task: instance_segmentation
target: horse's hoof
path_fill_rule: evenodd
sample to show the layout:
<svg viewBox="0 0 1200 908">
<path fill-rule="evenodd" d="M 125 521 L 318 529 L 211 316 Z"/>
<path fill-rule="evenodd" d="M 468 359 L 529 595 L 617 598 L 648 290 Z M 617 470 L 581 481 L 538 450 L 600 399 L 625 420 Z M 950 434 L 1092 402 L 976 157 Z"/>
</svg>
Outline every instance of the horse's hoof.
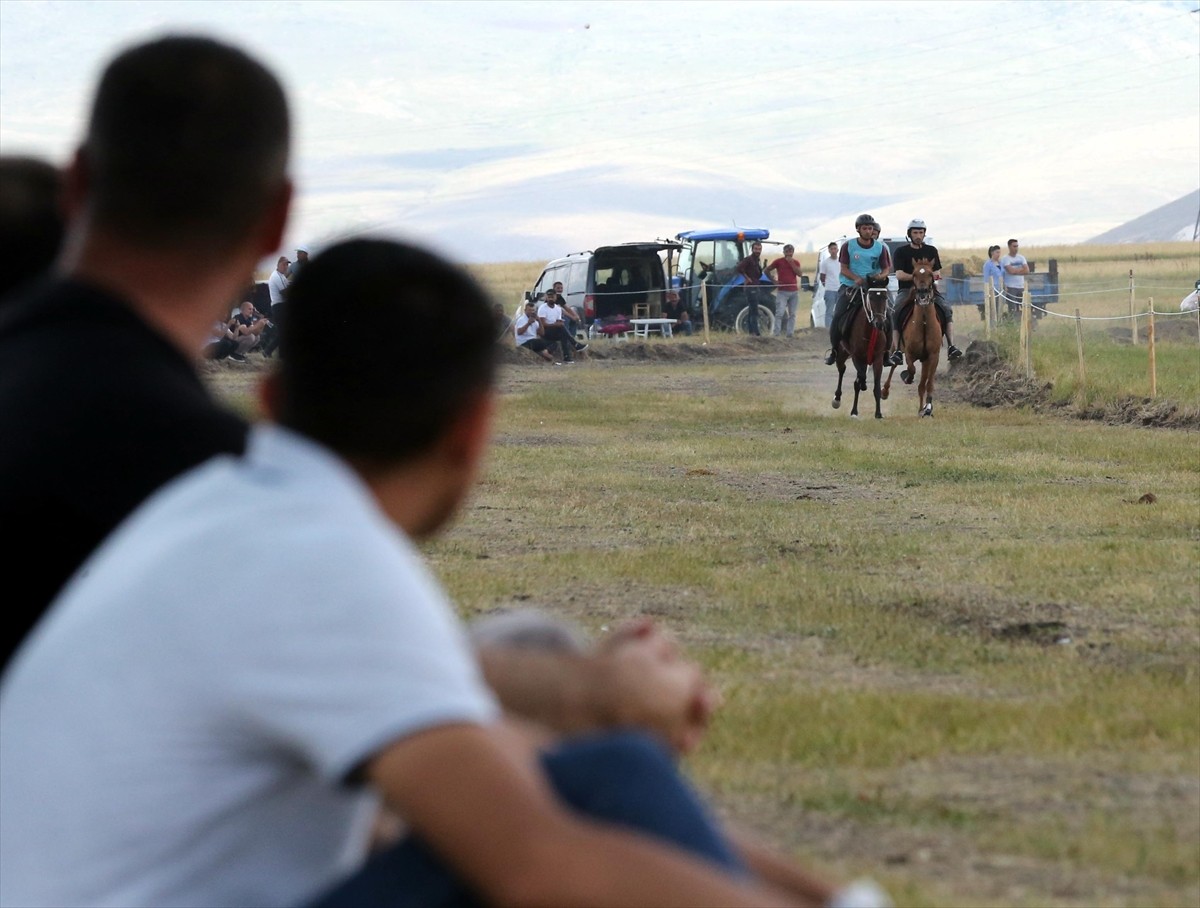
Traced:
<svg viewBox="0 0 1200 908">
<path fill-rule="evenodd" d="M 881 390 L 881 399 L 886 401 L 889 397 L 889 389 L 885 388 L 886 389 Z"/>
<path fill-rule="evenodd" d="M 875 416 L 876 419 L 883 419 L 883 414 L 881 413 L 876 413 Z"/>
<path fill-rule="evenodd" d="M 906 384 L 913 384 L 915 370 L 905 370 L 901 372 L 901 379 Z"/>
<path fill-rule="evenodd" d="M 841 405 L 841 401 L 838 399 L 834 399 L 832 402 L 832 409 L 839 409 Z"/>
<path fill-rule="evenodd" d="M 932 411 L 932 407 L 927 405 L 920 412 L 920 417 L 930 417 L 933 415 Z"/>
<path fill-rule="evenodd" d="M 859 418 L 859 414 L 855 413 L 850 413 L 852 419 L 857 419 Z"/>
</svg>

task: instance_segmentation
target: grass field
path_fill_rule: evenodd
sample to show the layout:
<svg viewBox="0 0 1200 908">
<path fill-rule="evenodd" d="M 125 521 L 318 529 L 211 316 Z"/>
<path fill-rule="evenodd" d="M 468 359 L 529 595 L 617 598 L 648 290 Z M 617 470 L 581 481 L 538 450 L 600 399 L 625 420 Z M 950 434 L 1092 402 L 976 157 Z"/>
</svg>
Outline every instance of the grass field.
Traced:
<svg viewBox="0 0 1200 908">
<path fill-rule="evenodd" d="M 880 423 L 831 417 L 815 351 L 699 364 L 594 363 L 571 372 L 516 368 L 507 376 L 496 449 L 472 511 L 430 555 L 467 616 L 510 605 L 534 605 L 574 619 L 596 634 L 627 616 L 648 611 L 670 625 L 721 684 L 727 703 L 690 770 L 729 812 L 833 872 L 881 875 L 904 904 L 1195 905 L 1200 891 L 1200 476 L 1195 433 L 1114 427 L 944 404 L 935 422 L 902 413 Z"/>
<path fill-rule="evenodd" d="M 896 387 L 880 422 L 829 409 L 834 374 L 819 363 L 824 338 L 807 332 L 795 341 L 728 338 L 594 344 L 590 361 L 566 370 L 515 359 L 503 369 L 495 443 L 478 491 L 459 524 L 426 551 L 465 617 L 517 606 L 543 608 L 600 636 L 628 616 L 651 614 L 677 634 L 718 684 L 725 701 L 702 748 L 686 768 L 721 809 L 826 873 L 879 878 L 903 905 L 1195 906 L 1200 895 L 1200 433 L 1066 418 L 1061 410 L 970 406 L 956 397 L 973 377 L 966 359 L 943 377 L 936 418 L 919 420 L 912 388 Z M 1074 387 L 1075 335 L 1043 320 L 1035 331 L 1035 369 L 1055 394 L 1091 401 L 1143 395 L 1145 351 L 1107 330 L 1088 335 L 1088 388 Z M 1200 407 L 1200 345 L 1183 335 L 1160 348 L 1160 391 L 1185 407 Z M 533 284 L 540 262 L 477 269 L 496 293 Z M 245 408 L 245 377 L 227 369 L 213 380 Z M 983 327 L 966 318 L 959 331 L 978 336 Z M 1000 331 L 997 344 L 1011 350 L 1015 337 Z"/>
</svg>

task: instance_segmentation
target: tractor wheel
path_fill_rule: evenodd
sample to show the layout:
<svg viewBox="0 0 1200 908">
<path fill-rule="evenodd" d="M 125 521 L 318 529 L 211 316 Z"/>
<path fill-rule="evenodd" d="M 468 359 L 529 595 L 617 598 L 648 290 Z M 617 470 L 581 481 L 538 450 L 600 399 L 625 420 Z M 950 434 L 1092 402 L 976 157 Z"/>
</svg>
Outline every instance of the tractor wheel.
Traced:
<svg viewBox="0 0 1200 908">
<path fill-rule="evenodd" d="M 758 308 L 758 323 L 759 331 L 762 336 L 769 336 L 774 333 L 775 321 L 775 315 L 770 309 L 760 304 Z M 745 334 L 749 332 L 746 326 L 748 316 L 749 306 L 745 306 L 739 311 L 735 321 L 734 330 L 739 334 Z"/>
</svg>

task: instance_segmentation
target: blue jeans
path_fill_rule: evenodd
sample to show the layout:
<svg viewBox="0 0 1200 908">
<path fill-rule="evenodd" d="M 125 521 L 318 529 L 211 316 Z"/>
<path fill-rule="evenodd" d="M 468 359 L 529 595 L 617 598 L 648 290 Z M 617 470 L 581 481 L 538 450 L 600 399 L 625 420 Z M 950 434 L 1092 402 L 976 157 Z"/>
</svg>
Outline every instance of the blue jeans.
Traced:
<svg viewBox="0 0 1200 908">
<path fill-rule="evenodd" d="M 560 799 L 580 814 L 618 826 L 623 826 L 670 843 L 739 877 L 747 874 L 744 866 L 726 842 L 705 805 L 680 774 L 664 747 L 641 733 L 625 732 L 593 736 L 564 744 L 542 759 L 543 768 Z M 418 908 L 462 908 L 483 904 L 427 847 L 410 838 L 372 857 L 362 869 L 311 904 L 311 908 Z"/>
</svg>

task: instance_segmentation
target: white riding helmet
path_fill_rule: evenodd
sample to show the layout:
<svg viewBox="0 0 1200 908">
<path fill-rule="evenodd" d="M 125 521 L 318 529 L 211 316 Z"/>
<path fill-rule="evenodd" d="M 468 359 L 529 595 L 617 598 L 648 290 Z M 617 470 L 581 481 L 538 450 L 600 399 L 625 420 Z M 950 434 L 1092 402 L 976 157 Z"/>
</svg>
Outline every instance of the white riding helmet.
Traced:
<svg viewBox="0 0 1200 908">
<path fill-rule="evenodd" d="M 906 232 L 907 237 L 911 238 L 911 232 L 915 229 L 927 230 L 925 222 L 920 219 L 912 219 L 908 225 Z"/>
</svg>

